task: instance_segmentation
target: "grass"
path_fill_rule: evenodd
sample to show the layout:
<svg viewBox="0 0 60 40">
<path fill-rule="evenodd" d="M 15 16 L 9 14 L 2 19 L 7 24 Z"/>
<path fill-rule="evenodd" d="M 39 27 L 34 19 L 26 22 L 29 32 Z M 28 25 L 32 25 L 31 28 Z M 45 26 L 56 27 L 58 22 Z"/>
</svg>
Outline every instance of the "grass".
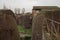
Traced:
<svg viewBox="0 0 60 40">
<path fill-rule="evenodd" d="M 24 32 L 23 26 L 19 25 L 17 26 L 18 28 L 19 33 L 20 32 Z"/>
<path fill-rule="evenodd" d="M 27 34 L 31 34 L 32 30 L 30 29 L 26 29 L 26 32 Z"/>
<path fill-rule="evenodd" d="M 23 32 L 24 33 L 25 32 L 27 34 L 31 34 L 32 30 L 30 29 L 24 29 L 22 25 L 18 25 L 18 30 L 19 32 Z"/>
</svg>

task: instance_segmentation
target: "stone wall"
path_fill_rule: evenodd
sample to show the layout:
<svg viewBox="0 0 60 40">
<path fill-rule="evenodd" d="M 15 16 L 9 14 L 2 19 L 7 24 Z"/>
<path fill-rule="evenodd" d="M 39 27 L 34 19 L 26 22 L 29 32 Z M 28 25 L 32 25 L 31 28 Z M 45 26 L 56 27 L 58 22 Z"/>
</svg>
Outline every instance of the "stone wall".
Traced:
<svg viewBox="0 0 60 40">
<path fill-rule="evenodd" d="M 47 26 L 46 21 L 47 21 L 47 19 L 51 19 L 58 22 L 60 22 L 60 10 L 49 11 L 47 10 L 47 11 L 42 11 L 33 17 L 33 24 L 32 24 L 32 40 L 43 40 L 43 36 L 42 35 L 43 35 L 43 31 L 44 29 L 43 28 L 45 28 L 47 30 L 44 26 Z M 52 26 L 53 29 L 53 26 L 51 25 L 51 23 L 50 23 L 51 21 L 48 22 L 49 25 L 48 26 L 50 28 Z M 55 27 L 57 31 L 58 24 L 54 23 Z M 59 27 L 59 31 L 60 31 L 60 27 Z M 44 40 L 47 39 L 45 38 L 46 36 L 44 37 L 45 39 Z M 52 30 L 54 32 L 54 30 Z M 60 25 L 59 26 L 60 26 Z"/>
<path fill-rule="evenodd" d="M 14 14 L 11 10 L 0 10 L 0 40 L 19 40 L 19 35 L 17 27 L 16 20 Z"/>
</svg>

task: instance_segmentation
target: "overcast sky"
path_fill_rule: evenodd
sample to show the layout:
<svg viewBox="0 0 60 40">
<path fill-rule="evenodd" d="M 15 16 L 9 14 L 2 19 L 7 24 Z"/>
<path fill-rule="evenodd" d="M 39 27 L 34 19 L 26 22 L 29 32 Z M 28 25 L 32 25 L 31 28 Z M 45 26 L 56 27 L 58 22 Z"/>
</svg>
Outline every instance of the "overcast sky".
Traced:
<svg viewBox="0 0 60 40">
<path fill-rule="evenodd" d="M 14 9 L 15 8 L 21 8 L 19 9 L 25 8 L 26 12 L 30 12 L 29 11 L 31 12 L 33 6 L 60 6 L 60 0 L 0 0 L 0 8 L 3 8 L 3 4 L 4 5 L 8 8 Z"/>
</svg>

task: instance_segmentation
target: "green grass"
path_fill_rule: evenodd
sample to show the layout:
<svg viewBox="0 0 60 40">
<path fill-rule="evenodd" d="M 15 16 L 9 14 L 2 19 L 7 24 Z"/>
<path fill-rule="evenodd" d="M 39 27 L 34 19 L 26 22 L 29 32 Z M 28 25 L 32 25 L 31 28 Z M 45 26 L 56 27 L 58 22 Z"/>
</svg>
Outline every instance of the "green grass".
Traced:
<svg viewBox="0 0 60 40">
<path fill-rule="evenodd" d="M 32 30 L 30 29 L 26 29 L 26 32 L 27 34 L 31 34 Z"/>
<path fill-rule="evenodd" d="M 30 29 L 24 29 L 23 26 L 19 25 L 18 26 L 18 31 L 21 32 L 25 32 L 27 34 L 31 34 L 32 30 Z"/>
<path fill-rule="evenodd" d="M 24 32 L 23 26 L 19 25 L 18 26 L 18 31 L 20 32 Z"/>
</svg>

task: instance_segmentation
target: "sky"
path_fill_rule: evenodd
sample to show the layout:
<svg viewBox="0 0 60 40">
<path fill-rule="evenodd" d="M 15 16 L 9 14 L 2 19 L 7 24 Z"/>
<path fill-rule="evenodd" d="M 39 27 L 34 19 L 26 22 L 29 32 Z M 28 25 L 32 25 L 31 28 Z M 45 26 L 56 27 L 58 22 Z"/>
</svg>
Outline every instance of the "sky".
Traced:
<svg viewBox="0 0 60 40">
<path fill-rule="evenodd" d="M 60 0 L 0 0 L 0 9 L 3 8 L 3 4 L 4 5 L 8 8 L 14 10 L 12 9 L 19 8 L 20 8 L 21 11 L 24 7 L 26 12 L 31 12 L 34 5 L 35 6 L 60 6 Z"/>
</svg>

